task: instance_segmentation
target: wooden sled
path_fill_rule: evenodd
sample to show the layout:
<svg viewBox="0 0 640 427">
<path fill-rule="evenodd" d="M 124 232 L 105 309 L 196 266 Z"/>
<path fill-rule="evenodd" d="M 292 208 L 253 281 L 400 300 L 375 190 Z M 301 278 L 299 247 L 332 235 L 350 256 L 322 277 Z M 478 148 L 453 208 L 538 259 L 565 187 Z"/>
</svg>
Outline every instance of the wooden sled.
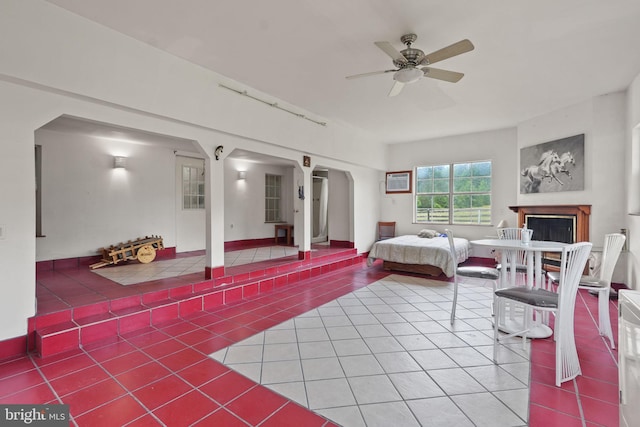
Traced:
<svg viewBox="0 0 640 427">
<path fill-rule="evenodd" d="M 156 256 L 156 251 L 164 248 L 162 237 L 158 236 L 146 236 L 146 237 L 135 240 L 101 249 L 102 255 L 101 261 L 90 265 L 90 269 L 94 269 L 109 265 L 114 265 L 122 261 L 137 260 L 141 263 L 145 264 L 154 260 Z"/>
</svg>

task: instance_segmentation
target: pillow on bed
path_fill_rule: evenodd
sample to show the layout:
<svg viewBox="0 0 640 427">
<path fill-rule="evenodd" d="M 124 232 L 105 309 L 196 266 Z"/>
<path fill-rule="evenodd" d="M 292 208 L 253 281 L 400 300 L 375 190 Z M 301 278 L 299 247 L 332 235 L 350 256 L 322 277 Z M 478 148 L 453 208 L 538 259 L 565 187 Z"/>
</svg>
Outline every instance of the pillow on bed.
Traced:
<svg viewBox="0 0 640 427">
<path fill-rule="evenodd" d="M 418 237 L 427 238 L 433 238 L 439 235 L 439 234 L 437 231 L 428 229 L 423 229 L 418 233 Z"/>
</svg>

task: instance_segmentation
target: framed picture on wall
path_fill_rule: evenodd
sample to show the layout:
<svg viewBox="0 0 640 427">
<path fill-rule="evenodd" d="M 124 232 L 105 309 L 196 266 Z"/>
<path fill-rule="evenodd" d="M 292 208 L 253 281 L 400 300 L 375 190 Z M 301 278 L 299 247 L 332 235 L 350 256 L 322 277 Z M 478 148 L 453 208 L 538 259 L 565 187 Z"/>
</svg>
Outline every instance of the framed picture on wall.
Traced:
<svg viewBox="0 0 640 427">
<path fill-rule="evenodd" d="M 585 134 L 580 134 L 523 148 L 520 151 L 520 194 L 544 193 L 567 191 L 579 191 L 584 190 L 585 160 Z"/>
<path fill-rule="evenodd" d="M 394 172 L 386 172 L 386 193 L 411 193 L 412 189 L 412 171 L 398 171 Z"/>
</svg>

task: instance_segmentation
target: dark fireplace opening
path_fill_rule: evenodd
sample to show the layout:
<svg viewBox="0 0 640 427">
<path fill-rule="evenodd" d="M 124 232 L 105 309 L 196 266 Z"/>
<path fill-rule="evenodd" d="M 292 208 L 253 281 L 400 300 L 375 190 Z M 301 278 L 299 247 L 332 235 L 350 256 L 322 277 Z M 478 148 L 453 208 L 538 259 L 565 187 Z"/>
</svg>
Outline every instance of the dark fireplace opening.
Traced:
<svg viewBox="0 0 640 427">
<path fill-rule="evenodd" d="M 572 243 L 576 242 L 576 216 L 572 215 L 525 215 L 525 221 L 527 228 L 533 230 L 532 240 L 561 242 L 566 243 Z M 559 266 L 559 255 L 555 253 L 545 253 L 543 256 L 543 264 L 550 265 Z"/>
<path fill-rule="evenodd" d="M 576 222 L 576 216 L 541 215 L 525 215 L 526 227 L 533 230 L 532 240 L 553 241 L 567 243 L 574 243 L 576 240 L 575 236 Z"/>
<path fill-rule="evenodd" d="M 533 229 L 533 240 L 552 241 L 557 241 L 571 243 L 589 241 L 589 219 L 591 212 L 591 205 L 529 205 L 527 206 L 510 206 L 509 208 L 518 214 L 518 222 L 519 226 L 526 224 L 528 228 Z M 543 268 L 548 268 L 552 271 L 557 271 L 558 262 L 551 259 L 559 259 L 559 253 L 543 253 Z"/>
</svg>

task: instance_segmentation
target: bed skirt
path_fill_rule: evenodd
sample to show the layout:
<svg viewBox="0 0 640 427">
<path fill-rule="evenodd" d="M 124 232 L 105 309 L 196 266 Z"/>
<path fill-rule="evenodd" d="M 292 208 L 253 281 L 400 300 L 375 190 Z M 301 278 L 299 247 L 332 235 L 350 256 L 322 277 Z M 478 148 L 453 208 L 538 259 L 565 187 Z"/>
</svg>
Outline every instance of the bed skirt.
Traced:
<svg viewBox="0 0 640 427">
<path fill-rule="evenodd" d="M 430 265 L 422 264 L 407 264 L 388 261 L 383 261 L 383 268 L 386 270 L 392 270 L 413 273 L 430 275 L 431 276 L 438 276 L 444 272 L 440 267 Z"/>
</svg>

